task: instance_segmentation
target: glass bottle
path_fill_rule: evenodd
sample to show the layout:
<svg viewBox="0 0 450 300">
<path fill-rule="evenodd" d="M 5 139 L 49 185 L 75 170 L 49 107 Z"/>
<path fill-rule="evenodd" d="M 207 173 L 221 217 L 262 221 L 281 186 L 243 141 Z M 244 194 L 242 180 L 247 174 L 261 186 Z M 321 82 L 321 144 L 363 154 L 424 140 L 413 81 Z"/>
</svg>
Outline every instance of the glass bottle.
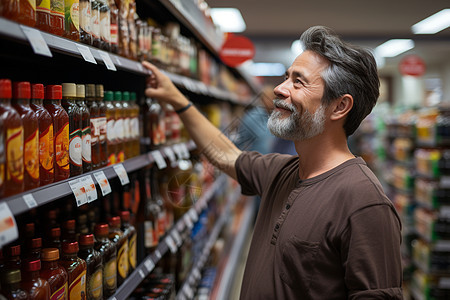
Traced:
<svg viewBox="0 0 450 300">
<path fill-rule="evenodd" d="M 111 52 L 117 54 L 118 52 L 118 29 L 119 31 L 118 24 L 118 19 L 119 11 L 116 5 L 114 0 L 108 0 L 108 2 L 110 10 L 110 34 Z"/>
<path fill-rule="evenodd" d="M 137 250 L 136 246 L 137 238 L 137 232 L 135 228 L 131 223 L 130 225 L 130 212 L 128 211 L 122 211 L 120 214 L 122 225 L 121 229 L 124 233 L 124 234 L 128 241 L 128 257 L 129 273 L 131 273 L 135 270 L 137 262 Z"/>
<path fill-rule="evenodd" d="M 72 219 L 71 220 L 67 220 L 62 223 L 62 232 L 61 239 L 62 243 L 68 242 L 69 243 L 77 241 L 76 236 L 76 221 Z"/>
<path fill-rule="evenodd" d="M 122 230 L 120 229 L 121 225 L 121 220 L 119 216 L 109 218 L 109 239 L 115 244 L 117 251 L 117 287 L 119 287 L 124 281 L 128 275 L 129 266 L 128 263 L 128 241 Z"/>
<path fill-rule="evenodd" d="M 100 157 L 101 165 L 102 167 L 107 165 L 107 131 L 106 133 L 107 128 L 106 107 L 104 100 L 104 86 L 98 83 L 95 87 L 96 102 L 99 109 L 99 129 Z"/>
<path fill-rule="evenodd" d="M 100 135 L 99 120 L 99 108 L 96 101 L 95 90 L 95 84 L 87 84 L 85 92 L 86 92 L 86 103 L 89 109 L 90 116 L 91 136 L 91 154 L 92 166 L 94 170 L 100 168 L 101 166 L 100 146 L 99 139 Z"/>
<path fill-rule="evenodd" d="M 164 235 L 166 231 L 166 210 L 164 206 L 164 202 L 163 198 L 160 193 L 158 179 L 156 173 L 157 172 L 155 168 L 152 168 L 150 172 L 151 197 L 153 202 L 157 205 L 159 206 L 159 211 L 157 225 L 158 234 L 160 237 Z"/>
<path fill-rule="evenodd" d="M 139 117 L 140 111 L 139 107 L 136 102 L 136 94 L 137 93 L 133 92 L 130 95 L 130 103 L 131 111 L 130 113 L 131 117 L 130 124 L 132 140 L 132 147 L 131 145 L 132 150 L 131 151 L 132 157 L 138 156 L 140 153 L 140 136 Z"/>
<path fill-rule="evenodd" d="M 33 27 L 36 25 L 36 0 L 19 0 L 19 9 L 17 17 L 18 22 L 28 26 Z"/>
<path fill-rule="evenodd" d="M 131 153 L 132 149 L 132 145 L 131 122 L 131 107 L 129 104 L 130 97 L 130 93 L 126 91 L 124 91 L 122 95 L 122 100 L 121 105 L 122 103 L 123 126 L 123 130 L 124 136 L 123 135 L 124 153 L 124 159 L 127 159 L 132 157 Z"/>
<path fill-rule="evenodd" d="M 164 115 L 165 115 L 164 111 L 160 105 L 158 101 L 153 99 L 149 110 L 150 133 L 151 142 L 150 140 L 150 149 L 154 149 L 165 143 L 166 139 L 166 128 L 165 130 L 166 125 Z"/>
<path fill-rule="evenodd" d="M 65 7 L 64 0 L 50 0 L 50 33 L 60 36 L 64 36 L 63 35 L 65 31 Z"/>
<path fill-rule="evenodd" d="M 158 244 L 159 238 L 158 224 L 158 220 L 160 213 L 160 208 L 153 199 L 152 197 L 150 173 L 150 169 L 147 169 L 144 179 L 145 197 L 145 206 L 144 237 L 144 242 L 145 252 L 148 256 L 155 250 Z"/>
<path fill-rule="evenodd" d="M 94 246 L 95 250 L 99 251 L 103 259 L 103 297 L 108 298 L 116 292 L 117 286 L 117 255 L 116 246 L 108 239 L 109 229 L 109 224 L 97 224 L 95 227 L 95 235 L 96 241 Z"/>
<path fill-rule="evenodd" d="M 4 279 L 5 285 L 1 288 L 4 293 L 7 299 L 28 300 L 28 295 L 26 291 L 25 291 L 20 287 L 22 279 L 20 270 L 11 270 L 5 273 L 4 275 Z"/>
<path fill-rule="evenodd" d="M 62 105 L 69 117 L 69 147 L 70 175 L 71 177 L 76 176 L 82 174 L 82 149 L 81 130 L 81 126 L 82 116 L 79 108 L 76 103 L 76 84 L 72 83 L 62 83 Z"/>
<path fill-rule="evenodd" d="M 60 252 L 61 250 L 61 231 L 60 227 L 50 228 L 49 236 L 45 243 L 45 247 L 50 248 L 57 248 Z"/>
<path fill-rule="evenodd" d="M 123 107 L 121 103 L 122 101 L 122 94 L 120 91 L 116 91 L 115 93 L 114 91 L 114 103 L 113 101 L 115 108 L 115 125 L 114 123 L 115 134 L 117 149 L 117 155 L 116 162 L 122 162 L 125 160 L 124 153 L 124 122 Z"/>
<path fill-rule="evenodd" d="M 100 21 L 100 29 L 101 45 L 101 49 L 105 50 L 106 51 L 110 51 L 111 30 L 110 28 L 111 24 L 110 9 L 107 1 L 105 0 L 96 0 L 99 1 Z"/>
<path fill-rule="evenodd" d="M 29 82 L 13 82 L 13 95 L 12 106 L 20 115 L 24 129 L 24 146 L 23 144 L 24 153 L 23 157 L 24 161 L 24 191 L 25 191 L 39 187 L 40 183 L 39 174 L 39 129 L 38 120 L 34 112 L 30 106 L 31 90 L 31 86 Z"/>
<path fill-rule="evenodd" d="M 50 85 L 45 87 L 45 94 L 44 107 L 52 117 L 54 136 L 53 134 L 54 157 L 54 180 L 55 182 L 69 178 L 70 174 L 69 159 L 69 117 L 61 105 L 62 91 L 62 85 Z"/>
<path fill-rule="evenodd" d="M 43 106 L 44 92 L 44 86 L 41 84 L 32 84 L 31 89 L 32 97 L 30 105 L 31 108 L 34 112 L 38 120 L 39 130 L 39 169 L 40 187 L 51 183 L 54 181 L 54 167 L 53 163 L 54 159 L 53 134 L 53 124 L 51 115 L 48 112 Z"/>
<path fill-rule="evenodd" d="M 47 32 L 51 31 L 50 30 L 50 0 L 43 0 L 39 2 L 41 3 L 36 3 L 36 23 L 35 27 L 40 30 Z"/>
<path fill-rule="evenodd" d="M 101 43 L 100 22 L 100 3 L 96 0 L 92 0 L 91 5 L 91 25 L 92 41 L 92 45 L 95 47 L 100 48 Z"/>
<path fill-rule="evenodd" d="M 4 150 L 6 154 L 5 170 L 4 181 L 4 186 L 3 195 L 7 197 L 19 193 L 23 191 L 24 187 L 24 176 L 23 153 L 24 129 L 20 115 L 11 107 L 11 98 L 12 94 L 11 81 L 8 79 L 0 79 L 0 117 L 3 122 L 3 133 L 5 145 Z"/>
<path fill-rule="evenodd" d="M 79 249 L 78 242 L 72 242 L 70 243 L 63 243 L 62 248 L 62 256 L 59 263 L 66 271 L 68 275 L 68 300 L 77 299 L 85 299 L 86 295 L 86 262 L 82 259 L 77 256 Z"/>
<path fill-rule="evenodd" d="M 81 259 L 85 260 L 87 266 L 86 277 L 86 300 L 99 300 L 103 299 L 103 286 L 102 263 L 102 257 L 100 253 L 94 249 L 94 234 L 83 234 L 85 235 L 80 235 L 79 240 L 80 250 L 78 255 Z"/>
<path fill-rule="evenodd" d="M 59 258 L 59 250 L 55 248 L 46 248 L 42 250 L 41 256 L 42 266 L 40 273 L 40 276 L 49 282 L 51 295 L 50 299 L 60 300 L 61 299 L 68 299 L 68 275 L 66 271 L 63 267 L 58 264 Z"/>
<path fill-rule="evenodd" d="M 136 60 L 137 60 L 138 56 L 137 46 L 138 48 L 137 39 L 137 33 L 135 20 L 136 8 L 136 2 L 133 0 L 129 0 L 127 1 L 123 1 L 128 3 L 128 9 L 129 9 L 127 17 L 128 26 L 129 40 L 129 46 L 130 58 Z"/>
<path fill-rule="evenodd" d="M 33 238 L 27 241 L 27 252 L 25 258 L 29 261 L 40 260 L 42 245 L 42 238 L 38 237 L 40 238 Z"/>
<path fill-rule="evenodd" d="M 20 270 L 21 268 L 21 249 L 20 245 L 11 245 L 13 246 L 9 246 L 6 250 L 5 261 L 5 270 Z"/>
<path fill-rule="evenodd" d="M 22 283 L 22 287 L 28 294 L 30 300 L 45 300 L 50 299 L 51 294 L 50 290 L 50 286 L 48 282 L 40 276 L 41 264 L 40 258 L 39 260 L 35 260 L 27 262 L 25 266 L 24 278 Z"/>
<path fill-rule="evenodd" d="M 89 109 L 86 104 L 85 99 L 85 84 L 77 84 L 77 103 L 79 107 L 81 114 L 81 129 L 82 151 L 82 163 L 83 173 L 88 172 L 92 170 L 91 142 L 91 135 L 90 116 Z"/>
<path fill-rule="evenodd" d="M 107 91 L 104 98 L 106 103 L 107 133 L 107 145 L 108 161 L 108 165 L 115 164 L 117 159 L 117 146 L 116 142 L 115 123 L 115 115 L 116 115 L 115 111 L 116 109 L 113 103 L 113 94 L 111 91 Z"/>
<path fill-rule="evenodd" d="M 117 0 L 115 5 L 119 8 L 118 22 L 119 26 L 118 39 L 119 55 L 130 58 L 129 45 L 129 37 L 128 20 L 128 16 L 129 10 L 128 1 L 122 0 Z"/>
<path fill-rule="evenodd" d="M 75 41 L 79 41 L 80 39 L 79 20 L 80 16 L 79 11 L 79 0 L 64 0 L 65 14 L 65 30 L 64 37 Z"/>
<path fill-rule="evenodd" d="M 80 4 L 79 13 L 79 17 L 80 41 L 81 42 L 88 45 L 92 45 L 91 21 L 92 16 L 91 9 L 91 0 L 79 0 L 79 6 Z"/>
</svg>

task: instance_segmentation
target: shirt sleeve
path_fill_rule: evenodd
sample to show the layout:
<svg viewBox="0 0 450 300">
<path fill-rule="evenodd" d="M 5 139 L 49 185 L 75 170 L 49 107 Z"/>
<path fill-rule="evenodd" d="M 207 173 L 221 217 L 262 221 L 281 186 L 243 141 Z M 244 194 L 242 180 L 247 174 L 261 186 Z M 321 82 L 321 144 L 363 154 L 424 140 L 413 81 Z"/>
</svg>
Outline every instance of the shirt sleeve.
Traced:
<svg viewBox="0 0 450 300">
<path fill-rule="evenodd" d="M 351 216 L 347 227 L 343 234 L 343 240 L 341 252 L 343 256 L 342 259 L 345 271 L 345 282 L 349 292 L 349 299 L 403 299 L 401 286 L 402 282 L 402 268 L 400 248 L 401 240 L 400 224 L 392 207 L 386 204 L 380 204 L 363 208 L 355 213 Z"/>
</svg>

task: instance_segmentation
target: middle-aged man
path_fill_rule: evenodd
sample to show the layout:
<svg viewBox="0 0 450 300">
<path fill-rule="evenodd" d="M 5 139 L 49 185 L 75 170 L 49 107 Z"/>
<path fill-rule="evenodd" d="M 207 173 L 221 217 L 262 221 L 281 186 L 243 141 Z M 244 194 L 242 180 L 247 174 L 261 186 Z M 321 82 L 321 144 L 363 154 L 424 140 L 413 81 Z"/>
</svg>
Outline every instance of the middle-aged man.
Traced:
<svg viewBox="0 0 450 300">
<path fill-rule="evenodd" d="M 298 156 L 275 154 L 262 155 L 256 152 L 242 152 L 213 126 L 180 92 L 167 77 L 151 64 L 143 63 L 152 73 L 148 79 L 146 95 L 173 104 L 195 143 L 211 162 L 240 183 L 245 195 L 261 195 L 261 204 L 255 226 L 241 290 L 241 299 L 402 299 L 401 233 L 401 222 L 392 204 L 383 191 L 382 186 L 363 160 L 352 155 L 347 145 L 347 140 L 373 108 L 379 95 L 379 82 L 375 60 L 369 51 L 344 42 L 328 28 L 317 26 L 306 30 L 300 38 L 305 51 L 297 57 L 286 73 L 285 80 L 275 88 L 274 110 L 268 121 L 269 130 L 276 136 L 294 141 Z"/>
</svg>

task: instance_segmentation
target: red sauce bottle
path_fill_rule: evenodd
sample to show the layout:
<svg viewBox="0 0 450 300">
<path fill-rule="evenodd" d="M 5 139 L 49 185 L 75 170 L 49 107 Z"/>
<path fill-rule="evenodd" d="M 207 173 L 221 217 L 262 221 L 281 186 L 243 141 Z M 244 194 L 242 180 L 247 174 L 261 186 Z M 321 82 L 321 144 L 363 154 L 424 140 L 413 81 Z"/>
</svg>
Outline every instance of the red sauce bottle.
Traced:
<svg viewBox="0 0 450 300">
<path fill-rule="evenodd" d="M 53 138 L 54 154 L 55 159 L 53 164 L 54 166 L 54 180 L 55 182 L 69 178 L 70 174 L 69 163 L 69 117 L 61 105 L 62 91 L 62 85 L 50 85 L 45 88 L 46 96 L 44 103 L 44 107 L 52 117 L 54 134 Z"/>
<path fill-rule="evenodd" d="M 50 0 L 50 33 L 61 36 L 64 34 L 65 26 L 65 7 L 64 0 Z"/>
<path fill-rule="evenodd" d="M 40 277 L 41 264 L 41 260 L 34 260 L 26 263 L 25 268 L 24 276 L 22 284 L 22 288 L 28 293 L 30 300 L 45 300 L 50 299 L 51 294 L 50 287 L 48 281 Z"/>
<path fill-rule="evenodd" d="M 54 300 L 67 299 L 68 291 L 68 275 L 66 271 L 63 267 L 58 264 L 59 258 L 59 250 L 55 248 L 46 248 L 42 250 L 41 261 L 42 259 L 42 267 L 40 272 L 40 276 L 44 279 L 47 280 L 50 286 L 50 291 L 51 293 L 50 300 Z"/>
<path fill-rule="evenodd" d="M 36 23 L 36 0 L 19 0 L 19 13 L 17 19 L 18 22 L 31 27 L 34 27 Z"/>
<path fill-rule="evenodd" d="M 31 90 L 31 86 L 29 82 L 14 82 L 13 87 L 13 97 L 12 106 L 20 115 L 24 129 L 24 147 L 23 145 L 24 153 L 24 191 L 39 187 L 40 183 L 39 174 L 39 127 L 36 115 L 30 106 Z"/>
<path fill-rule="evenodd" d="M 78 242 L 74 242 L 72 243 L 63 243 L 62 248 L 62 256 L 60 261 L 60 265 L 64 267 L 68 275 L 68 299 L 71 300 L 86 299 L 86 263 L 83 259 L 76 257 L 79 250 Z"/>
<path fill-rule="evenodd" d="M 32 84 L 31 89 L 32 97 L 30 107 L 34 112 L 38 120 L 39 128 L 39 171 L 40 185 L 42 186 L 54 182 L 54 164 L 53 166 L 54 158 L 53 133 L 53 125 L 52 118 L 48 111 L 43 107 L 44 91 L 44 86 L 41 84 Z"/>
<path fill-rule="evenodd" d="M 50 6 L 50 0 L 38 0 L 36 4 L 37 4 L 36 9 L 36 23 L 35 27 L 40 30 L 48 32 L 50 31 L 50 11 L 51 13 Z"/>
</svg>

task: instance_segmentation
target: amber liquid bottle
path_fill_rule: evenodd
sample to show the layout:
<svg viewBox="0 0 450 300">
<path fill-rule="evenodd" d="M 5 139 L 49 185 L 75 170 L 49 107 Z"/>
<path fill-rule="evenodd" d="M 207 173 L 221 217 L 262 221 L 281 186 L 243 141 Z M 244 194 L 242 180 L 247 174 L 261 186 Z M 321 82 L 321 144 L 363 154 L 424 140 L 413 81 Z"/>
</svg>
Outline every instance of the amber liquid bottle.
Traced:
<svg viewBox="0 0 450 300">
<path fill-rule="evenodd" d="M 128 159 L 132 157 L 132 143 L 131 120 L 131 107 L 129 103 L 130 99 L 130 93 L 126 91 L 122 93 L 122 104 L 123 126 L 123 130 L 124 138 L 123 136 L 124 150 L 124 155 L 125 159 Z"/>
<path fill-rule="evenodd" d="M 40 276 L 49 282 L 51 295 L 50 299 L 55 299 L 59 300 L 64 299 L 68 299 L 68 275 L 66 271 L 63 267 L 58 264 L 59 258 L 59 250 L 55 248 L 46 248 L 42 250 L 41 260 L 42 262 L 42 267 L 40 272 Z"/>
<path fill-rule="evenodd" d="M 107 145 L 108 161 L 108 165 L 112 165 L 116 163 L 117 157 L 117 146 L 116 142 L 115 123 L 115 118 L 116 114 L 115 111 L 116 109 L 113 103 L 113 94 L 111 91 L 107 91 L 104 98 L 106 103 L 106 107 L 107 129 Z"/>
<path fill-rule="evenodd" d="M 20 270 L 11 270 L 6 272 L 6 274 L 1 274 L 5 277 L 4 278 L 3 282 L 5 283 L 4 287 L 2 287 L 2 291 L 4 295 L 5 295 L 7 299 L 28 300 L 28 293 L 25 291 L 20 287 L 22 279 L 21 272 Z"/>
<path fill-rule="evenodd" d="M 94 249 L 94 234 L 87 234 L 85 235 L 80 235 L 79 240 L 80 250 L 78 255 L 81 259 L 85 260 L 87 266 L 86 279 L 86 300 L 99 300 L 103 299 L 103 284 L 102 261 L 102 257 L 100 253 Z"/>
<path fill-rule="evenodd" d="M 136 102 L 136 94 L 137 93 L 133 92 L 130 95 L 131 117 L 130 124 L 132 139 L 132 144 L 131 148 L 132 148 L 131 152 L 133 157 L 137 156 L 140 154 L 140 135 L 141 137 L 140 131 L 139 120 L 140 110 L 138 105 Z"/>
<path fill-rule="evenodd" d="M 99 112 L 99 108 L 96 101 L 95 94 L 95 84 L 87 84 L 85 92 L 86 92 L 85 102 L 89 109 L 90 116 L 91 136 L 91 152 L 92 166 L 94 170 L 101 167 L 100 146 L 99 137 L 100 139 L 100 134 L 99 119 L 100 117 Z"/>
<path fill-rule="evenodd" d="M 100 3 L 96 0 L 92 0 L 91 3 L 91 32 L 93 39 L 92 45 L 95 47 L 100 48 L 101 43 L 100 22 Z"/>
<path fill-rule="evenodd" d="M 25 25 L 32 27 L 34 27 L 36 23 L 36 0 L 18 0 L 19 4 L 19 9 L 16 21 Z"/>
<path fill-rule="evenodd" d="M 79 107 L 81 114 L 82 119 L 81 120 L 81 129 L 82 151 L 82 163 L 83 173 L 88 172 L 92 170 L 91 141 L 91 135 L 90 116 L 89 109 L 85 102 L 85 85 L 81 84 L 77 84 L 77 103 Z"/>
<path fill-rule="evenodd" d="M 115 91 L 114 94 L 115 116 L 115 122 L 114 126 L 115 130 L 115 134 L 117 149 L 117 162 L 123 162 L 125 159 L 125 150 L 124 144 L 125 146 L 124 137 L 124 113 L 122 103 L 122 93 L 119 91 Z"/>
<path fill-rule="evenodd" d="M 24 129 L 24 143 L 23 147 L 24 151 L 24 190 L 27 191 L 39 187 L 40 183 L 39 176 L 39 129 L 38 120 L 34 112 L 30 106 L 31 90 L 31 86 L 29 82 L 14 82 L 13 87 L 13 97 L 12 106 L 20 115 Z"/>
<path fill-rule="evenodd" d="M 25 268 L 24 276 L 22 284 L 22 288 L 28 293 L 29 297 L 28 299 L 33 300 L 46 300 L 50 299 L 51 294 L 50 290 L 50 286 L 48 282 L 40 276 L 41 264 L 41 260 L 34 260 L 26 263 Z"/>
<path fill-rule="evenodd" d="M 11 98 L 12 94 L 11 81 L 7 79 L 0 79 L 0 117 L 3 122 L 3 128 L 2 128 L 5 144 L 4 150 L 6 159 L 5 164 L 5 173 L 1 172 L 4 184 L 3 195 L 7 197 L 19 193 L 23 191 L 24 187 L 24 176 L 23 153 L 24 131 L 22 121 L 19 114 L 11 107 Z"/>
<path fill-rule="evenodd" d="M 82 116 L 79 108 L 75 102 L 76 100 L 76 84 L 72 83 L 62 83 L 62 105 L 69 117 L 69 151 L 70 173 L 70 177 L 76 176 L 82 174 L 82 149 L 81 130 Z"/>
<path fill-rule="evenodd" d="M 99 109 L 99 120 L 98 118 L 100 134 L 99 136 L 100 150 L 100 155 L 101 167 L 106 166 L 108 163 L 107 140 L 107 123 L 106 112 L 107 108 L 104 99 L 104 86 L 98 83 L 95 87 L 96 102 Z"/>
<path fill-rule="evenodd" d="M 43 106 L 44 92 L 44 86 L 41 84 L 32 84 L 31 89 L 32 97 L 30 107 L 34 112 L 38 120 L 39 128 L 39 170 L 40 186 L 46 185 L 54 181 L 54 164 L 53 166 L 54 158 L 53 133 L 53 124 L 51 116 Z"/>
<path fill-rule="evenodd" d="M 37 1 L 36 10 L 36 28 L 43 31 L 49 32 L 50 30 L 50 0 L 42 0 L 41 2 Z"/>
<path fill-rule="evenodd" d="M 64 36 L 69 39 L 76 41 L 80 41 L 79 22 L 79 0 L 64 0 L 65 22 L 65 31 Z"/>
<path fill-rule="evenodd" d="M 103 259 L 103 297 L 108 298 L 116 292 L 117 286 L 117 252 L 115 244 L 111 242 L 108 238 L 109 232 L 109 224 L 97 224 L 95 227 L 95 235 L 96 241 L 94 246 L 95 250 L 99 251 Z"/>
<path fill-rule="evenodd" d="M 55 182 L 69 178 L 70 174 L 69 161 L 69 117 L 61 105 L 62 91 L 62 85 L 50 85 L 45 87 L 46 96 L 44 103 L 44 107 L 52 117 L 53 127 L 54 133 L 53 137 L 54 155 L 55 159 L 53 164 L 54 166 L 54 180 Z"/>
<path fill-rule="evenodd" d="M 117 287 L 119 287 L 124 281 L 128 275 L 129 267 L 128 246 L 128 242 L 127 238 L 124 234 L 124 232 L 120 229 L 121 225 L 121 220 L 119 216 L 114 217 L 110 218 L 109 223 L 110 227 L 109 238 L 116 246 L 117 252 Z"/>
<path fill-rule="evenodd" d="M 59 263 L 66 271 L 68 275 L 68 300 L 77 299 L 85 299 L 86 295 L 86 262 L 82 259 L 77 257 L 79 249 L 78 242 L 73 242 L 71 243 L 63 243 L 62 248 L 62 256 Z"/>
<path fill-rule="evenodd" d="M 63 36 L 65 29 L 65 5 L 64 0 L 50 0 L 50 33 L 60 36 Z"/>
<path fill-rule="evenodd" d="M 121 229 L 124 233 L 124 234 L 128 241 L 128 254 L 129 272 L 130 274 L 135 270 L 137 262 L 137 232 L 135 228 L 131 223 L 130 225 L 130 212 L 128 211 L 122 211 L 120 214 L 122 225 Z"/>
<path fill-rule="evenodd" d="M 91 21 L 92 16 L 91 9 L 91 0 L 80 0 L 79 3 L 79 17 L 80 41 L 81 42 L 88 45 L 92 45 Z"/>
</svg>

